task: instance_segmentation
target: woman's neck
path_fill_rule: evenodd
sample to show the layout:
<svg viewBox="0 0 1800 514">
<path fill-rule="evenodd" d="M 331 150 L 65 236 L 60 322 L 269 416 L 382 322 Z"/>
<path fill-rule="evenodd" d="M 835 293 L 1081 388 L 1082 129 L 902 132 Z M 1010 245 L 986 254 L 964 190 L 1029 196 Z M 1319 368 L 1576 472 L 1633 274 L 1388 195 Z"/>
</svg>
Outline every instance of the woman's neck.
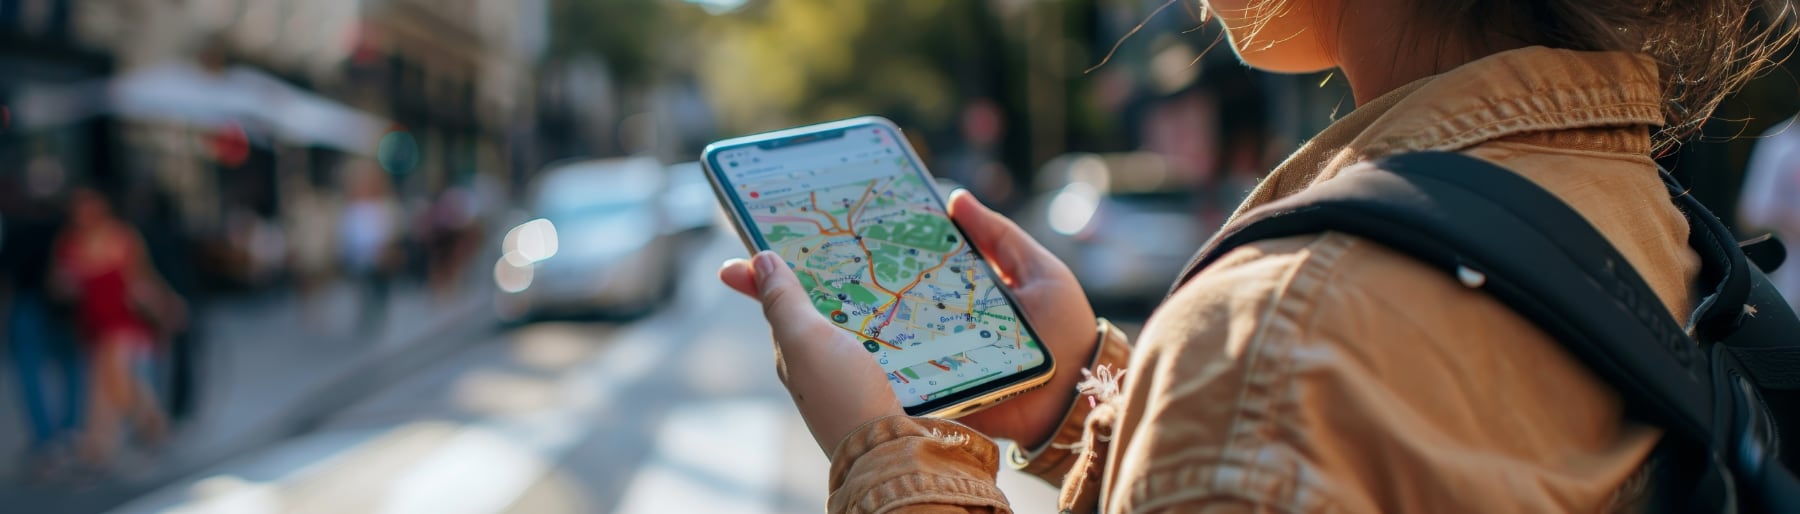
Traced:
<svg viewBox="0 0 1800 514">
<path fill-rule="evenodd" d="M 1335 48 L 1340 69 L 1351 88 L 1356 104 L 1360 105 L 1417 80 L 1444 72 L 1466 63 L 1506 50 L 1528 46 L 1516 39 L 1497 35 L 1476 38 L 1456 31 L 1448 24 L 1410 22 L 1396 17 L 1347 15 L 1340 21 Z M 1377 9 L 1377 12 L 1404 12 L 1403 5 L 1396 4 L 1392 9 Z"/>
</svg>

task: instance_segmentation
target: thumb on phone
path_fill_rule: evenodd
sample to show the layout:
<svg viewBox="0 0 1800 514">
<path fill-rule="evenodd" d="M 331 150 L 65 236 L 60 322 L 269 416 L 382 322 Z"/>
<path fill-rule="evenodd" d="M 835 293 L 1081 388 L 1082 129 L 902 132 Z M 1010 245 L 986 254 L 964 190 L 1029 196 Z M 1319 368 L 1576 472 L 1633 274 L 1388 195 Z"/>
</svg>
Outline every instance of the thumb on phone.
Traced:
<svg viewBox="0 0 1800 514">
<path fill-rule="evenodd" d="M 765 316 L 771 325 L 777 344 L 781 346 L 822 344 L 835 335 L 829 323 L 814 307 L 797 277 L 780 256 L 770 251 L 763 251 L 752 257 L 755 285 L 755 297 L 762 305 Z"/>
<path fill-rule="evenodd" d="M 971 243 L 991 260 L 997 271 L 1008 284 L 1015 287 L 1033 280 L 1042 274 L 1047 267 L 1060 262 L 1012 220 L 982 204 L 968 191 L 959 189 L 949 196 L 948 215 L 968 237 Z"/>
</svg>

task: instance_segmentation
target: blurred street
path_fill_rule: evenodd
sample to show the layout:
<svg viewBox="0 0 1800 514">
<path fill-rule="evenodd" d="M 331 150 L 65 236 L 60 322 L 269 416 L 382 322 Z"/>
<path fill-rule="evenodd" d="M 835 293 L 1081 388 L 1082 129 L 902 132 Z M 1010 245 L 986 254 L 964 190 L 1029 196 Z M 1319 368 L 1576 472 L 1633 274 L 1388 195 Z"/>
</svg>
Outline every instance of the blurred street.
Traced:
<svg viewBox="0 0 1800 514">
<path fill-rule="evenodd" d="M 629 323 L 542 322 L 511 329 L 464 348 L 328 415 L 312 430 L 196 474 L 112 511 L 123 513 L 391 512 L 395 513 L 584 512 L 652 513 L 671 512 L 760 513 L 819 511 L 825 501 L 827 464 L 773 375 L 770 348 L 757 307 L 720 286 L 712 274 L 715 264 L 744 250 L 730 233 L 717 232 L 701 249 L 684 256 L 682 283 L 674 303 L 652 316 Z M 1035 479 L 1006 469 L 1002 482 L 1020 513 L 1053 511 L 1054 490 Z"/>
<path fill-rule="evenodd" d="M 94 512 L 142 494 L 147 489 L 285 436 L 309 419 L 330 413 L 340 404 L 381 383 L 370 371 L 402 369 L 407 365 L 456 348 L 489 329 L 491 308 L 484 295 L 437 302 L 416 288 L 395 292 L 385 326 L 368 339 L 319 327 L 344 327 L 359 308 L 347 284 L 338 284 L 321 296 L 313 321 L 292 295 L 275 294 L 223 303 L 206 313 L 200 359 L 203 389 L 198 392 L 197 417 L 181 425 L 179 435 L 160 451 L 126 456 L 115 476 L 34 488 L 20 468 L 0 468 L 0 503 L 24 508 L 23 512 Z M 24 434 L 18 425 L 0 424 L 0 453 L 15 463 L 24 460 Z M 0 384 L 0 409 L 18 409 L 14 383 Z"/>
</svg>

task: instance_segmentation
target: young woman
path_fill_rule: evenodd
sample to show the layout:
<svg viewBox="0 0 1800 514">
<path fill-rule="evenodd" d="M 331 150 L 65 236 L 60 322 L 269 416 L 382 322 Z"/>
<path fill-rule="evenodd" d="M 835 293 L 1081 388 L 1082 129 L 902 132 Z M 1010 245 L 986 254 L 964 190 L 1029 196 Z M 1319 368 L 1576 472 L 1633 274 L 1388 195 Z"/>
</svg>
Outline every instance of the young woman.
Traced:
<svg viewBox="0 0 1800 514">
<path fill-rule="evenodd" d="M 1336 232 L 1269 240 L 1237 249 L 1181 286 L 1151 317 L 1135 347 L 1093 314 L 1068 269 L 1004 218 L 961 193 L 951 197 L 951 214 L 1015 290 L 1062 367 L 1049 386 L 958 422 L 904 416 L 872 359 L 813 310 L 793 274 L 771 252 L 725 263 L 722 281 L 762 301 L 778 349 L 780 373 L 817 441 L 831 456 L 831 512 L 1002 512 L 1010 509 L 993 481 L 1000 454 L 990 437 L 1015 440 L 1009 461 L 1060 486 L 1064 512 L 1598 512 L 1628 509 L 1644 497 L 1640 473 L 1660 431 L 1624 420 L 1619 396 L 1531 324 L 1498 302 L 1387 248 Z M 1359 163 L 1400 152 L 1455 150 L 1503 165 L 1557 194 L 1592 222 L 1647 280 L 1668 310 L 1685 320 L 1699 261 L 1686 244 L 1688 224 L 1671 202 L 1650 155 L 1685 134 L 1791 34 L 1750 14 L 1774 3 L 1757 0 L 1215 0 L 1206 8 L 1226 24 L 1233 49 L 1250 66 L 1283 73 L 1338 68 L 1353 88 L 1357 109 L 1315 137 L 1268 176 L 1237 213 L 1359 169 Z M 1078 389 L 1084 365 L 1094 377 Z"/>
<path fill-rule="evenodd" d="M 87 435 L 82 453 L 90 465 L 108 465 L 118 442 L 121 421 L 130 420 L 140 440 L 155 445 L 165 437 L 167 421 L 149 381 L 160 329 L 166 332 L 178 330 L 185 321 L 185 306 L 151 266 L 143 242 L 136 230 L 114 215 L 106 199 L 94 190 L 80 189 L 71 193 L 69 222 L 55 243 L 54 281 L 74 305 L 79 334 L 87 344 L 91 379 Z"/>
</svg>

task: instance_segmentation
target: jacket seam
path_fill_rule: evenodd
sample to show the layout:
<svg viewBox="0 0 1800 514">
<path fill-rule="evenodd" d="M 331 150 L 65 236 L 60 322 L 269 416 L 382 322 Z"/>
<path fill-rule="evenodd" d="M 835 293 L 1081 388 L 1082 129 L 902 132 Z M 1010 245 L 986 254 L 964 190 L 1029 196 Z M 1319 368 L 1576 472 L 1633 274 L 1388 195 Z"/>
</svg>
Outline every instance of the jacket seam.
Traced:
<svg viewBox="0 0 1800 514">
<path fill-rule="evenodd" d="M 1299 343 L 1315 332 L 1315 325 L 1323 309 L 1317 307 L 1321 295 L 1325 293 L 1335 281 L 1344 267 L 1340 264 L 1358 247 L 1358 239 L 1336 231 L 1327 231 L 1307 249 L 1320 252 L 1329 251 L 1327 255 L 1315 254 L 1302 263 L 1302 268 L 1314 266 L 1322 268 L 1323 272 L 1307 296 L 1307 319 L 1302 323 L 1296 320 L 1294 338 L 1285 343 L 1290 354 Z M 1294 372 L 1298 359 L 1287 358 L 1281 373 L 1284 384 L 1282 392 L 1283 408 L 1273 409 L 1270 421 L 1272 429 L 1280 431 L 1282 427 L 1293 426 L 1288 406 L 1296 404 L 1299 393 L 1298 381 Z M 1300 508 L 1301 490 L 1305 489 L 1309 494 L 1322 498 L 1328 506 L 1337 504 L 1331 493 L 1303 482 L 1303 475 L 1290 476 L 1289 496 L 1284 504 L 1293 506 L 1292 512 L 1305 512 Z"/>
<path fill-rule="evenodd" d="M 1270 332 L 1271 322 L 1288 296 L 1289 290 L 1294 279 L 1309 259 L 1303 260 L 1286 271 L 1281 283 L 1274 291 L 1275 295 L 1264 308 L 1264 312 L 1258 318 L 1256 331 L 1246 345 L 1245 377 L 1238 383 L 1238 392 L 1234 396 L 1234 406 L 1232 420 L 1220 452 L 1221 459 L 1228 462 L 1236 459 L 1235 451 L 1242 433 L 1246 400 L 1251 393 L 1251 383 L 1256 379 L 1255 368 L 1261 363 L 1265 336 Z M 1227 490 L 1231 488 L 1220 482 L 1221 477 L 1215 473 L 1210 480 L 1210 490 Z M 1318 234 L 1304 247 L 1310 249 L 1324 234 Z"/>
<path fill-rule="evenodd" d="M 1290 353 L 1298 343 L 1314 332 L 1320 314 L 1326 309 L 1319 309 L 1318 304 L 1319 297 L 1327 292 L 1345 266 L 1339 266 L 1357 247 L 1357 238 L 1333 230 L 1321 235 L 1317 242 L 1306 247 L 1310 250 L 1331 250 L 1327 255 L 1318 255 L 1329 259 L 1310 258 L 1302 266 L 1321 266 L 1323 273 L 1309 296 L 1310 304 L 1305 322 L 1294 325 L 1294 339 L 1286 345 Z M 1304 512 L 1300 507 L 1300 493 L 1302 488 L 1324 500 L 1327 505 L 1337 505 L 1329 491 L 1301 482 L 1301 474 L 1295 474 L 1284 505 L 1292 505 L 1292 512 Z M 1282 394 L 1283 404 L 1297 404 L 1300 396 L 1300 384 L 1293 369 L 1300 360 L 1289 356 L 1282 371 Z M 1282 430 L 1283 426 L 1292 426 L 1291 411 L 1288 407 L 1273 411 L 1282 415 L 1271 415 L 1271 429 Z"/>
<path fill-rule="evenodd" d="M 1648 104 L 1579 106 L 1561 114 L 1537 111 L 1490 120 L 1469 128 L 1453 128 L 1457 120 L 1464 117 L 1474 117 L 1473 112 L 1460 114 L 1446 119 L 1442 122 L 1385 139 L 1386 143 L 1376 143 L 1363 150 L 1364 154 L 1379 157 L 1395 153 L 1425 149 L 1458 149 L 1474 146 L 1510 135 L 1543 131 L 1566 130 L 1587 127 L 1624 126 L 1643 124 L 1625 115 L 1630 110 L 1655 106 Z M 1493 113 L 1491 109 L 1477 112 Z"/>
<path fill-rule="evenodd" d="M 1485 113 L 1497 113 L 1501 104 L 1511 105 L 1528 104 L 1517 110 L 1522 114 L 1551 114 L 1573 112 L 1583 112 L 1598 109 L 1650 108 L 1657 119 L 1661 120 L 1660 105 L 1657 100 L 1661 94 L 1646 90 L 1631 92 L 1624 91 L 1616 84 L 1593 83 L 1564 86 L 1556 86 L 1515 94 L 1483 97 L 1482 101 L 1442 117 L 1440 121 L 1455 121 Z M 1565 107 L 1528 105 L 1541 102 L 1560 104 Z M 1604 99 L 1596 99 L 1602 96 L 1609 97 Z"/>
<path fill-rule="evenodd" d="M 1275 295 L 1259 318 L 1256 332 L 1246 344 L 1245 376 L 1239 384 L 1232 421 L 1215 466 L 1234 467 L 1245 471 L 1240 486 L 1257 483 L 1254 477 L 1275 476 L 1276 471 L 1237 454 L 1241 439 L 1253 439 L 1258 445 L 1271 443 L 1266 435 L 1258 433 L 1245 434 L 1245 414 L 1254 381 L 1264 381 L 1263 402 L 1260 424 L 1279 428 L 1285 421 L 1273 400 L 1291 398 L 1294 385 L 1292 361 L 1274 363 L 1278 368 L 1267 370 L 1274 376 L 1260 377 L 1256 367 L 1264 365 L 1264 357 L 1275 358 L 1282 348 L 1291 349 L 1293 338 L 1284 342 L 1280 338 L 1270 339 L 1274 318 L 1293 308 L 1296 280 L 1312 270 L 1324 270 L 1315 283 L 1309 285 L 1309 291 L 1315 293 L 1336 276 L 1336 264 L 1346 254 L 1354 241 L 1336 232 L 1323 232 L 1315 235 L 1303 248 L 1308 254 L 1288 270 L 1279 285 L 1273 289 Z M 1277 476 L 1288 485 L 1288 498 L 1276 498 L 1274 494 L 1254 494 L 1246 488 L 1223 483 L 1221 475 L 1213 473 L 1206 481 L 1203 490 L 1263 499 L 1266 503 L 1285 505 L 1284 510 L 1294 510 L 1298 491 L 1303 488 L 1331 503 L 1329 495 L 1301 482 L 1296 475 Z M 1304 333 L 1299 319 L 1293 320 L 1294 338 Z M 1280 392 L 1276 393 L 1276 381 L 1280 381 Z M 1271 344 L 1284 346 L 1272 349 Z"/>
</svg>

